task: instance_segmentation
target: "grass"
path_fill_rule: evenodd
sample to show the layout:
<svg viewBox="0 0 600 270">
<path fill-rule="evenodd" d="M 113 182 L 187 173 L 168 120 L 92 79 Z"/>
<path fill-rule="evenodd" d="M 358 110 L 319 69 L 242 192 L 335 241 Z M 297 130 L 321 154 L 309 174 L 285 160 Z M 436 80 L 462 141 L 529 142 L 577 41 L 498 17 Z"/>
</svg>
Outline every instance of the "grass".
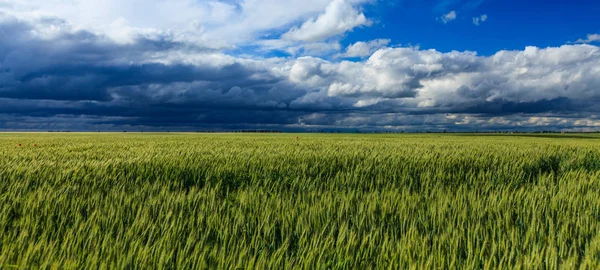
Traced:
<svg viewBox="0 0 600 270">
<path fill-rule="evenodd" d="M 457 268 L 571 268 L 598 269 L 600 263 L 600 136 L 586 135 L 579 138 L 533 136 L 413 135 L 286 134 L 30 134 L 0 133 L 0 268 L 120 269 L 125 268 L 295 268 L 309 269 L 326 268 L 452 269 Z"/>
</svg>

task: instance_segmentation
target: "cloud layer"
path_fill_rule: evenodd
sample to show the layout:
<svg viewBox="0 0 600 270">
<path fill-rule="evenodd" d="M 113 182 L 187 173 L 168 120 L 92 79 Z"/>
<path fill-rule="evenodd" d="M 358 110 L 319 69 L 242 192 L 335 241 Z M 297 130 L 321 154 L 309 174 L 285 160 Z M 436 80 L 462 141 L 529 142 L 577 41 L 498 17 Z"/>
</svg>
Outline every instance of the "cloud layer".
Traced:
<svg viewBox="0 0 600 270">
<path fill-rule="evenodd" d="M 335 57 L 302 56 L 278 57 L 261 57 L 228 52 L 231 48 L 245 44 L 259 44 L 288 49 L 342 50 L 334 37 L 372 23 L 360 10 L 361 2 L 340 0 L 328 1 L 313 0 L 312 6 L 294 0 L 287 3 L 298 10 L 283 22 L 275 9 L 269 14 L 254 10 L 260 3 L 251 1 L 210 2 L 193 7 L 194 1 L 176 0 L 171 8 L 176 12 L 191 8 L 212 12 L 214 17 L 189 25 L 185 13 L 166 25 L 188 25 L 172 32 L 170 27 L 156 26 L 145 16 L 139 18 L 125 14 L 84 18 L 76 15 L 87 1 L 74 1 L 73 10 L 44 14 L 20 2 L 0 9 L 0 32 L 3 36 L 0 46 L 0 129 L 63 129 L 84 130 L 157 129 L 188 130 L 262 128 L 316 130 L 327 129 L 396 130 L 451 130 L 544 129 L 595 130 L 600 126 L 600 47 L 584 44 L 545 48 L 529 47 L 519 51 L 502 51 L 490 56 L 479 56 L 474 52 L 442 52 L 411 47 L 389 46 L 390 40 L 383 39 L 353 43 Z M 264 29 L 282 29 L 282 36 L 261 40 L 247 36 L 225 37 L 219 31 L 257 35 Z M 96 19 L 107 20 L 108 29 L 92 29 Z M 53 4 L 65 5 L 61 0 L 42 2 L 50 11 Z M 221 18 L 236 17 L 231 25 L 220 25 Z M 107 12 L 111 7 L 101 7 L 98 12 Z M 113 23 L 128 26 L 111 28 Z M 256 15 L 266 18 L 256 23 Z"/>
</svg>

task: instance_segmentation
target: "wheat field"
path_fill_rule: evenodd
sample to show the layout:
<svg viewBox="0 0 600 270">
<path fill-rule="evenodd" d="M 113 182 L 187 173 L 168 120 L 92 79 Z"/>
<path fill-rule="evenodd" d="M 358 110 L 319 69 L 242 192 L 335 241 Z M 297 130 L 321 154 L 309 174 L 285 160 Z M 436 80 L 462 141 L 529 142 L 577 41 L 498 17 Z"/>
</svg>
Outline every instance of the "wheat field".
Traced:
<svg viewBox="0 0 600 270">
<path fill-rule="evenodd" d="M 600 269 L 600 136 L 588 134 L 539 135 L 407 134 L 311 134 L 81 133 L 63 134 L 41 133 L 2 133 L 0 137 L 0 268 L 31 269 L 234 269 L 466 269 L 498 268 L 553 269 Z"/>
</svg>

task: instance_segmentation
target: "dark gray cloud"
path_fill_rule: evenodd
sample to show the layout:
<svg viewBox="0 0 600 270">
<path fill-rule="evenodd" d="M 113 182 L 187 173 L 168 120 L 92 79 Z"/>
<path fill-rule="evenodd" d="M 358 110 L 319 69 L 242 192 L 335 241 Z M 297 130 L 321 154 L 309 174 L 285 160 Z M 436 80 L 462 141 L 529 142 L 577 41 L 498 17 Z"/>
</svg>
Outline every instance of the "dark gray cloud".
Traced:
<svg viewBox="0 0 600 270">
<path fill-rule="evenodd" d="M 303 129 L 423 130 L 550 129 L 595 130 L 600 126 L 600 49 L 591 45 L 573 45 L 544 49 L 529 47 L 522 51 L 502 51 L 492 56 L 482 57 L 470 52 L 441 52 L 411 48 L 385 48 L 377 50 L 368 58 L 358 62 L 320 59 L 312 57 L 288 58 L 255 58 L 230 55 L 202 43 L 181 41 L 167 34 L 138 35 L 130 42 L 116 42 L 105 36 L 71 28 L 67 22 L 52 17 L 26 21 L 0 13 L 0 125 L 0 129 L 72 129 L 76 130 L 163 129 L 177 130 L 263 128 L 298 130 Z"/>
</svg>

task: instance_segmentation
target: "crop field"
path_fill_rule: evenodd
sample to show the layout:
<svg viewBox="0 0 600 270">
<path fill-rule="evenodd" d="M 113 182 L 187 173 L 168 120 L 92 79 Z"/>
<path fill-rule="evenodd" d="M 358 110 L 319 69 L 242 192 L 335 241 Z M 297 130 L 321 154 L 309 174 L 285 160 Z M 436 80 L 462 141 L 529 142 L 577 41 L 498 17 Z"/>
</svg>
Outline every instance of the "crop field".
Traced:
<svg viewBox="0 0 600 270">
<path fill-rule="evenodd" d="M 83 133 L 63 134 L 41 133 L 2 133 L 0 137 L 0 268 L 30 269 L 45 268 L 76 269 L 148 269 L 258 268 L 263 269 L 381 269 L 453 269 L 457 268 L 596 269 L 600 268 L 600 136 L 587 134 L 531 135 L 405 134 L 401 135 L 317 134 L 199 134 Z"/>
</svg>

